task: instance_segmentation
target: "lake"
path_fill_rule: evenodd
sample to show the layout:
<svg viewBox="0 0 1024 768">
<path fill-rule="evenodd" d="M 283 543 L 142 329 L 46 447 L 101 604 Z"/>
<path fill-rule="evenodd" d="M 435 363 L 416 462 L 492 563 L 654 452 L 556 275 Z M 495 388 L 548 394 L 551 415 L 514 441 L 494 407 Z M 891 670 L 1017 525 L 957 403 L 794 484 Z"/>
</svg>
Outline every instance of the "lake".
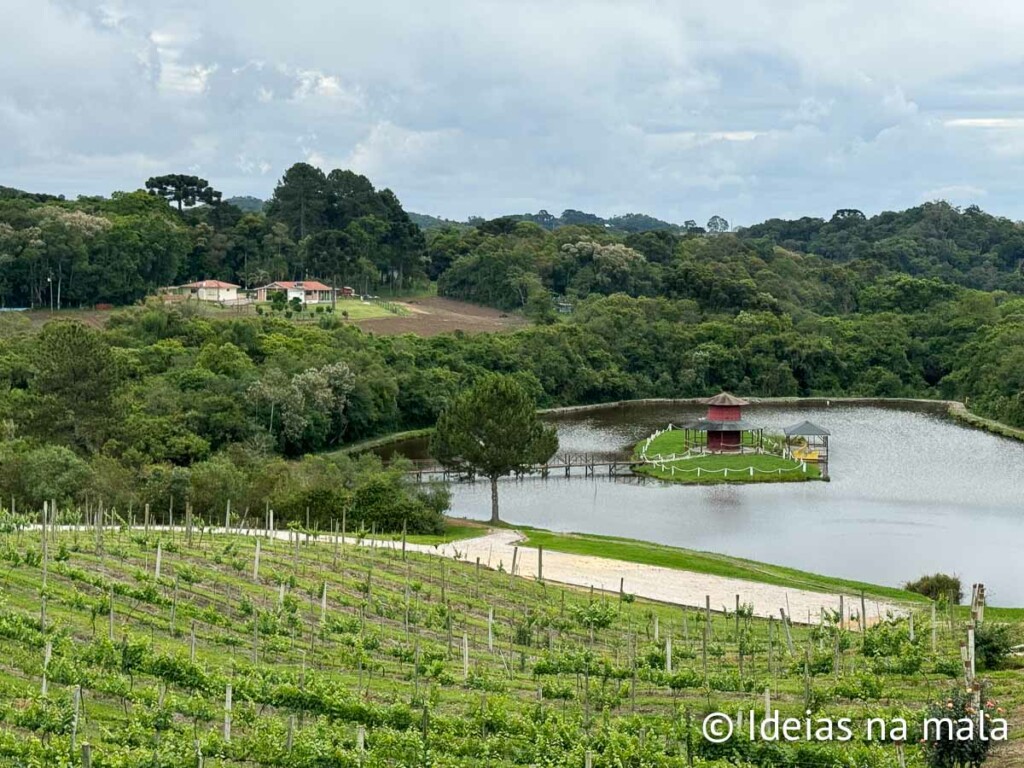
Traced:
<svg viewBox="0 0 1024 768">
<path fill-rule="evenodd" d="M 626 482 L 605 477 L 506 480 L 500 486 L 500 511 L 503 521 L 551 529 L 621 536 L 750 558 L 830 575 L 896 586 L 929 572 L 943 571 L 960 575 L 968 596 L 972 582 L 985 582 L 990 605 L 1024 606 L 1024 566 L 1020 548 L 1024 542 L 1024 444 L 958 425 L 934 407 L 877 407 L 838 405 L 830 407 L 757 406 L 744 409 L 744 417 L 774 432 L 806 418 L 830 430 L 830 482 L 702 486 Z M 551 416 L 559 431 L 560 451 L 615 451 L 632 445 L 655 430 L 702 413 L 699 407 L 646 404 Z M 452 483 L 453 515 L 486 520 L 491 512 L 487 483 Z M 393 450 L 414 457 L 423 457 L 424 441 L 408 441 Z"/>
</svg>

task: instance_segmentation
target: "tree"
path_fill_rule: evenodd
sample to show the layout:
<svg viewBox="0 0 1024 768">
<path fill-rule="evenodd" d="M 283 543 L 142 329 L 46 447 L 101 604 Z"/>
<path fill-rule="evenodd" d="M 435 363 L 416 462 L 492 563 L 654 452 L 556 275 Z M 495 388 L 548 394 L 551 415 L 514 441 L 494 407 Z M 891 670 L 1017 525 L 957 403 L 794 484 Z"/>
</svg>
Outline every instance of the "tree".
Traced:
<svg viewBox="0 0 1024 768">
<path fill-rule="evenodd" d="M 720 234 L 729 231 L 729 224 L 727 220 L 718 215 L 714 215 L 707 221 L 707 232 L 714 234 Z"/>
<path fill-rule="evenodd" d="M 431 454 L 444 465 L 461 472 L 482 474 L 491 481 L 492 523 L 500 523 L 497 479 L 514 471 L 526 471 L 530 466 L 547 462 L 558 448 L 558 438 L 554 428 L 543 423 L 536 415 L 536 403 L 524 386 L 514 376 L 490 375 L 459 395 L 440 417 L 430 443 Z"/>
<path fill-rule="evenodd" d="M 54 435 L 73 435 L 77 444 L 94 449 L 99 446 L 101 436 L 106 432 L 114 413 L 116 392 L 121 382 L 121 367 L 102 333 L 76 322 L 51 322 L 44 326 L 36 340 L 34 361 L 37 368 L 31 388 L 47 400 L 47 407 L 38 416 Z"/>
<path fill-rule="evenodd" d="M 296 163 L 287 170 L 275 189 L 271 200 L 267 203 L 266 210 L 268 218 L 285 224 L 291 237 L 298 241 L 323 228 L 328 210 L 328 185 L 327 178 L 321 170 L 306 163 Z"/>
<path fill-rule="evenodd" d="M 167 200 L 176 202 L 179 213 L 182 212 L 183 206 L 191 207 L 200 202 L 210 205 L 217 205 L 221 202 L 222 193 L 209 186 L 208 181 L 197 176 L 181 174 L 170 174 L 150 178 L 145 182 L 145 186 L 150 195 L 162 197 Z"/>
</svg>

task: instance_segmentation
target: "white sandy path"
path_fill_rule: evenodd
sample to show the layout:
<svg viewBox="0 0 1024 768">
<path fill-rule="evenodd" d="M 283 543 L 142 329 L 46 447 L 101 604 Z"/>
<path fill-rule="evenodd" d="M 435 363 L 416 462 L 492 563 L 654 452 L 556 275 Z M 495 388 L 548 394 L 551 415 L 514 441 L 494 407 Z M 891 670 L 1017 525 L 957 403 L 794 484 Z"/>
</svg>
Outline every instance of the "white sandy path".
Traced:
<svg viewBox="0 0 1024 768">
<path fill-rule="evenodd" d="M 703 607 L 709 595 L 712 610 L 734 610 L 737 594 L 742 604 L 751 604 L 756 616 L 779 618 L 781 608 L 797 623 L 818 623 L 822 608 L 838 611 L 841 603 L 838 595 L 788 588 L 745 580 L 605 558 L 544 550 L 542 560 L 543 578 L 548 581 L 618 593 L 621 579 L 625 592 L 656 601 L 684 606 Z M 480 560 L 481 564 L 496 569 L 501 565 L 506 571 L 511 568 L 514 550 L 517 545 L 516 574 L 528 578 L 537 578 L 537 549 L 522 546 L 523 535 L 515 531 L 500 530 L 479 537 L 437 546 L 407 544 L 410 551 L 446 556 L 468 562 Z M 889 612 L 900 614 L 905 612 L 895 604 L 869 600 L 867 606 L 868 622 L 872 623 Z M 856 615 L 860 612 L 860 596 L 844 595 L 844 613 Z"/>
</svg>

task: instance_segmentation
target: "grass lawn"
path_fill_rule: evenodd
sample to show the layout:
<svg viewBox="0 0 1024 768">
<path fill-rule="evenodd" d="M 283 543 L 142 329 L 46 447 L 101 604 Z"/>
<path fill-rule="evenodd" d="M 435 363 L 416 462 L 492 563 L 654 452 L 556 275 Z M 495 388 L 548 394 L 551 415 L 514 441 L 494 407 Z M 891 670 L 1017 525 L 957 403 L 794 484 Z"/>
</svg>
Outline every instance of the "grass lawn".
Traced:
<svg viewBox="0 0 1024 768">
<path fill-rule="evenodd" d="M 451 518 L 446 518 L 444 534 L 426 534 L 408 535 L 406 540 L 410 543 L 433 545 L 434 544 L 441 544 L 473 538 L 486 535 L 489 529 L 487 525 L 473 521 Z M 401 541 L 401 534 L 392 534 L 381 538 Z"/>
<path fill-rule="evenodd" d="M 780 586 L 835 594 L 839 592 L 858 594 L 862 591 L 868 596 L 890 600 L 919 602 L 927 600 L 923 596 L 896 588 L 825 576 L 788 568 L 735 557 L 666 546 L 629 539 L 583 534 L 564 534 L 529 528 L 521 528 L 529 546 L 542 546 L 546 549 L 582 555 L 589 555 L 726 577 L 737 578 Z"/>
<path fill-rule="evenodd" d="M 663 465 L 643 464 L 633 468 L 636 472 L 669 481 L 690 484 L 712 484 L 730 482 L 754 483 L 759 482 L 794 482 L 821 479 L 820 467 L 810 462 L 804 471 L 798 462 L 770 454 L 716 454 L 667 462 Z M 684 453 L 686 449 L 683 431 L 672 430 L 662 433 L 653 439 L 647 449 L 647 457 L 668 456 Z M 755 445 L 754 436 L 749 433 L 743 433 L 744 445 Z M 638 457 L 643 444 L 638 444 L 635 452 Z M 775 437 L 765 436 L 765 441 L 778 441 Z M 750 473 L 751 466 L 755 472 Z"/>
</svg>

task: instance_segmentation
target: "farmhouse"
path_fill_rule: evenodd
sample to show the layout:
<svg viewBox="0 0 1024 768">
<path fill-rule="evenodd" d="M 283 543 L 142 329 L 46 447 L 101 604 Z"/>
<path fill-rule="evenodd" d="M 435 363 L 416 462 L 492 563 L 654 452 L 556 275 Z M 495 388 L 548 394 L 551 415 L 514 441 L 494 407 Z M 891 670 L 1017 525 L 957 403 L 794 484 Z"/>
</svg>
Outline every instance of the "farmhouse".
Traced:
<svg viewBox="0 0 1024 768">
<path fill-rule="evenodd" d="M 218 280 L 203 280 L 178 287 L 178 292 L 189 297 L 202 301 L 237 303 L 238 299 L 238 285 Z"/>
<path fill-rule="evenodd" d="M 274 293 L 281 292 L 286 294 L 288 302 L 297 297 L 303 304 L 310 304 L 331 303 L 338 294 L 337 290 L 317 280 L 304 280 L 302 281 L 276 281 L 255 289 L 255 297 L 257 302 L 267 302 Z"/>
</svg>

